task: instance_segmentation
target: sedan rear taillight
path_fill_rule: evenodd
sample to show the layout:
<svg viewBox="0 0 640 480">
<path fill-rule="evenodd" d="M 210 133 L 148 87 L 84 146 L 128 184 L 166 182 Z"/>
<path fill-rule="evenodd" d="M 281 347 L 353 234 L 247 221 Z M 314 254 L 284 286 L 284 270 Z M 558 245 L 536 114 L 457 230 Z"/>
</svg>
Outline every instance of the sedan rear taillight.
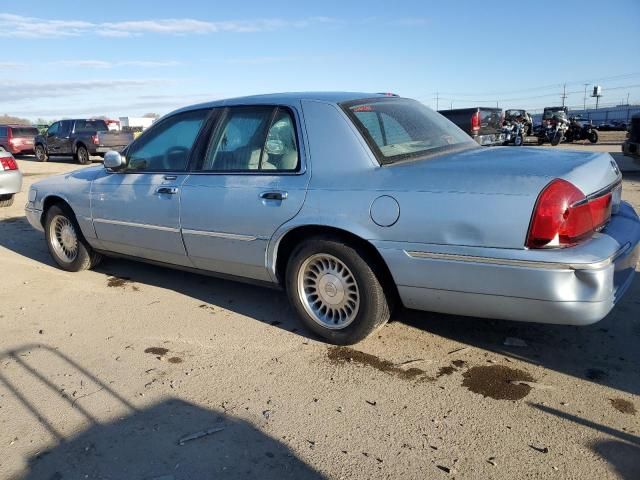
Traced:
<svg viewBox="0 0 640 480">
<path fill-rule="evenodd" d="M 480 113 L 481 112 L 477 111 L 472 115 L 471 120 L 471 128 L 472 132 L 477 133 L 480 129 L 481 124 L 480 117 Z"/>
<path fill-rule="evenodd" d="M 93 144 L 98 145 L 99 145 L 100 141 L 99 142 L 99 137 L 97 134 L 92 136 L 92 140 Z"/>
<path fill-rule="evenodd" d="M 12 170 L 17 170 L 18 168 L 17 164 L 13 157 L 2 157 L 0 158 L 0 162 L 3 171 Z"/>
<path fill-rule="evenodd" d="M 526 246 L 530 248 L 543 248 L 572 246 L 590 237 L 607 223 L 611 215 L 612 203 L 612 195 L 611 191 L 594 198 L 587 198 L 582 191 L 569 182 L 561 179 L 556 179 L 547 185 L 541 193 L 536 203 L 532 217 L 526 242 Z"/>
</svg>

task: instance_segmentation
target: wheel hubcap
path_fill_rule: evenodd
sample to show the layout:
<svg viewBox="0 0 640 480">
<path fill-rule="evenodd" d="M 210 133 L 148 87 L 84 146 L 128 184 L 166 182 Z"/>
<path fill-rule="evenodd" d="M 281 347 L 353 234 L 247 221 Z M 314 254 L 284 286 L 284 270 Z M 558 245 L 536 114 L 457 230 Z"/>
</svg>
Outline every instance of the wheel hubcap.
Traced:
<svg viewBox="0 0 640 480">
<path fill-rule="evenodd" d="M 60 259 L 69 263 L 73 262 L 77 256 L 78 252 L 78 240 L 74 226 L 68 218 L 57 214 L 52 221 L 50 227 L 50 241 L 53 249 Z"/>
<path fill-rule="evenodd" d="M 360 304 L 359 290 L 354 276 L 345 264 L 336 257 L 326 254 L 315 254 L 304 261 L 298 273 L 298 290 L 300 299 L 306 311 L 315 322 L 326 328 L 333 329 L 342 329 L 351 324 L 357 315 Z"/>
</svg>

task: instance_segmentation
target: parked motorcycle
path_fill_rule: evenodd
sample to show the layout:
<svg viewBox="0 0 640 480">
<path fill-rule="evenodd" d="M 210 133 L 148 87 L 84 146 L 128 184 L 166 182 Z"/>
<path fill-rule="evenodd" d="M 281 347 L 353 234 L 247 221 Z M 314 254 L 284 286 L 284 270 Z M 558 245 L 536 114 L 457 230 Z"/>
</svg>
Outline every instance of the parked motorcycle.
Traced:
<svg viewBox="0 0 640 480">
<path fill-rule="evenodd" d="M 568 142 L 572 142 L 578 140 L 589 140 L 590 143 L 597 143 L 598 139 L 598 133 L 597 131 L 590 122 L 581 122 L 580 116 L 574 116 L 569 118 L 568 128 L 565 134 L 565 140 Z"/>
<path fill-rule="evenodd" d="M 520 146 L 524 144 L 525 136 L 529 134 L 532 128 L 532 123 L 530 115 L 524 110 L 519 110 L 511 109 L 505 111 L 505 117 L 503 125 L 503 131 L 505 134 L 505 140 L 504 145 L 512 144 L 516 146 Z"/>
<path fill-rule="evenodd" d="M 558 145 L 562 141 L 569 126 L 569 122 L 567 117 L 568 107 L 546 107 L 544 110 L 542 122 L 542 127 L 538 135 L 538 145 L 541 145 L 548 141 L 554 146 Z"/>
</svg>

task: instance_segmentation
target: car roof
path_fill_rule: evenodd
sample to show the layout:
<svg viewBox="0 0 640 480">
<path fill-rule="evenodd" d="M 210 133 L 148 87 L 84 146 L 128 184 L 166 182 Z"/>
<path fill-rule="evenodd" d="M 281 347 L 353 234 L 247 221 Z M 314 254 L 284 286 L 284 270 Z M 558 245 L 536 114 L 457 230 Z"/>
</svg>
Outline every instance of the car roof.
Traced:
<svg viewBox="0 0 640 480">
<path fill-rule="evenodd" d="M 212 108 L 230 105 L 249 105 L 272 104 L 285 104 L 305 100 L 316 101 L 335 104 L 342 102 L 379 97 L 384 97 L 395 96 L 394 94 L 384 93 L 342 92 L 284 92 L 238 97 L 218 100 L 196 104 L 181 108 L 171 113 L 174 113 L 203 108 Z"/>
</svg>

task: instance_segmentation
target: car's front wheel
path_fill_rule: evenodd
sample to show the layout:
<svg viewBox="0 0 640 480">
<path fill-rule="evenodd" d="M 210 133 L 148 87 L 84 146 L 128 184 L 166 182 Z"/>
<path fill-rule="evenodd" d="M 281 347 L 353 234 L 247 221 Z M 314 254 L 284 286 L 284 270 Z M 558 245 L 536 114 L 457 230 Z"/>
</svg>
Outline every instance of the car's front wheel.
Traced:
<svg viewBox="0 0 640 480">
<path fill-rule="evenodd" d="M 43 145 L 39 144 L 35 146 L 35 153 L 36 159 L 40 162 L 44 162 L 48 161 L 48 155 Z"/>
<path fill-rule="evenodd" d="M 354 247 L 338 238 L 328 237 L 316 237 L 303 242 L 294 249 L 287 266 L 286 277 L 286 287 L 289 299 L 306 328 L 334 344 L 347 345 L 359 342 L 386 323 L 390 316 L 390 305 L 384 290 L 380 273 L 371 258 L 357 251 Z"/>
<path fill-rule="evenodd" d="M 53 205 L 47 210 L 45 222 L 45 233 L 48 249 L 54 260 L 62 269 L 73 272 L 77 272 L 91 268 L 97 265 L 102 257 L 91 248 L 84 238 L 74 215 L 70 208 L 60 205 Z"/>
</svg>

